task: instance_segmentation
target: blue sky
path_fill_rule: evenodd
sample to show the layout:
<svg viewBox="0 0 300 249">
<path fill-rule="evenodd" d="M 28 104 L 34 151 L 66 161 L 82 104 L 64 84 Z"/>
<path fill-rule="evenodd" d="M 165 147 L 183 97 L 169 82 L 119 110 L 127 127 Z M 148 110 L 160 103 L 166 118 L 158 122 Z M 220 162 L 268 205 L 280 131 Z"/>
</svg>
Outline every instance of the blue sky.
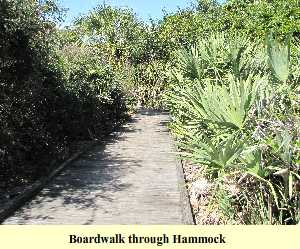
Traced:
<svg viewBox="0 0 300 249">
<path fill-rule="evenodd" d="M 105 0 L 106 4 L 121 7 L 128 7 L 132 8 L 137 15 L 144 20 L 148 20 L 150 17 L 156 19 L 160 19 L 163 15 L 162 9 L 164 9 L 168 12 L 176 11 L 178 7 L 182 8 L 190 6 L 191 3 L 195 1 L 191 0 Z M 65 24 L 70 24 L 73 19 L 81 14 L 87 13 L 91 10 L 96 6 L 103 3 L 103 0 L 59 0 L 61 6 L 69 9 L 66 16 Z"/>
</svg>

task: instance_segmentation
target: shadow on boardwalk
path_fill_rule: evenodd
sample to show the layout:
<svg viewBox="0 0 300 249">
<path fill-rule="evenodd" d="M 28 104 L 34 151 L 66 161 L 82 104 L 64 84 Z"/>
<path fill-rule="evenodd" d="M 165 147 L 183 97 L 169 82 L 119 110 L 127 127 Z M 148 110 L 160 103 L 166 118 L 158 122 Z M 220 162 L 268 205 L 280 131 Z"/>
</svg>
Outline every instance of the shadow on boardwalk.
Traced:
<svg viewBox="0 0 300 249">
<path fill-rule="evenodd" d="M 169 135 L 166 126 L 169 119 L 167 113 L 142 110 L 117 132 L 108 137 L 105 142 L 84 155 L 78 160 L 74 162 L 48 185 L 30 202 L 3 223 L 5 224 L 165 224 L 180 223 L 180 204 L 174 155 L 171 151 Z"/>
</svg>

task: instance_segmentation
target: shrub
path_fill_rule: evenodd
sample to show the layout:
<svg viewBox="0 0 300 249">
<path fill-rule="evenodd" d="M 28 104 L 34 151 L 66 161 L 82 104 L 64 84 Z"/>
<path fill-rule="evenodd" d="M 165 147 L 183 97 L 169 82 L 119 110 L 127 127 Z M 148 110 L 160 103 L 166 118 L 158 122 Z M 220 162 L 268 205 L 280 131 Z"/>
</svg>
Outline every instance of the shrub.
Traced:
<svg viewBox="0 0 300 249">
<path fill-rule="evenodd" d="M 226 189 L 230 183 L 238 186 L 239 192 L 234 194 L 234 199 L 230 199 L 231 207 L 231 213 L 220 206 L 219 209 L 224 223 L 264 223 L 295 224 L 299 222 L 299 186 L 299 164 L 298 109 L 294 107 L 299 100 L 299 78 L 290 73 L 290 55 L 288 45 L 282 45 L 270 37 L 268 41 L 268 49 L 253 44 L 246 38 L 230 39 L 223 35 L 213 35 L 207 39 L 201 39 L 191 52 L 183 51 L 178 54 L 178 66 L 172 71 L 173 83 L 168 96 L 168 104 L 170 108 L 173 120 L 172 129 L 179 140 L 182 150 L 181 155 L 195 162 L 200 166 L 205 166 L 208 176 L 215 181 L 216 191 L 212 199 L 212 203 L 223 203 L 228 202 L 228 198 L 232 193 Z M 253 193 L 258 199 L 248 198 Z M 255 54 L 262 55 L 259 59 Z M 240 212 L 246 208 L 247 212 Z M 248 205 L 252 210 L 247 209 Z"/>
<path fill-rule="evenodd" d="M 50 10 L 56 10 L 55 4 L 49 0 L 45 2 L 12 0 L 13 1 L 0 1 L 0 144 L 0 162 L 1 172 L 0 177 L 1 187 L 6 188 L 13 184 L 22 184 L 46 174 L 50 168 L 49 162 L 54 159 L 60 159 L 66 156 L 70 145 L 74 141 L 99 137 L 107 133 L 113 125 L 121 120 L 126 109 L 124 102 L 122 89 L 116 84 L 113 71 L 105 67 L 94 67 L 95 63 L 101 63 L 93 58 L 89 60 L 82 60 L 85 55 L 78 49 L 80 56 L 77 61 L 72 53 L 58 53 L 60 41 L 57 32 Z"/>
</svg>

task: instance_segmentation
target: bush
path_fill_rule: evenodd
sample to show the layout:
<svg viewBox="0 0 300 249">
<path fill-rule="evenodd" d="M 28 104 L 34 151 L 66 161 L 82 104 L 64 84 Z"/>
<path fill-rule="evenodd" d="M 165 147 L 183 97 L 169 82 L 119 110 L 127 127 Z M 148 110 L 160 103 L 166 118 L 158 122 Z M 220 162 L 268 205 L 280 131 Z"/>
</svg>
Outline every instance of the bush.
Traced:
<svg viewBox="0 0 300 249">
<path fill-rule="evenodd" d="M 211 204 L 219 209 L 224 223 L 259 224 L 263 223 L 280 224 L 297 224 L 300 218 L 299 187 L 300 180 L 298 123 L 299 119 L 299 82 L 298 73 L 290 71 L 290 55 L 288 45 L 283 45 L 269 37 L 267 50 L 262 46 L 255 44 L 244 38 L 231 39 L 222 34 L 212 36 L 207 39 L 200 40 L 196 46 L 190 52 L 180 51 L 178 57 L 178 65 L 173 71 L 173 84 L 168 96 L 168 101 L 173 120 L 172 129 L 179 141 L 182 149 L 182 155 L 186 158 L 193 161 L 206 169 L 207 176 L 215 183 L 215 191 L 212 195 Z M 217 204 L 227 202 L 229 197 L 232 211 Z M 299 62 L 292 60 L 296 63 L 293 68 L 299 67 Z M 239 190 L 232 193 L 232 186 Z"/>
<path fill-rule="evenodd" d="M 12 185 L 25 183 L 46 174 L 50 168 L 49 162 L 54 159 L 65 157 L 71 143 L 78 140 L 100 137 L 108 132 L 114 124 L 121 120 L 126 109 L 124 102 L 122 89 L 117 85 L 112 71 L 105 67 L 94 67 L 95 60 L 76 60 L 72 52 L 63 54 L 58 52 L 60 42 L 55 25 L 52 21 L 53 17 L 48 10 L 56 10 L 54 3 L 50 1 L 39 4 L 35 1 L 25 1 L 14 0 L 10 1 L 0 1 L 0 137 L 0 159 L 1 173 L 0 177 L 1 187 L 6 188 Z M 85 55 L 80 52 L 81 57 L 77 59 L 83 59 Z M 73 58 L 67 58 L 67 54 Z"/>
</svg>

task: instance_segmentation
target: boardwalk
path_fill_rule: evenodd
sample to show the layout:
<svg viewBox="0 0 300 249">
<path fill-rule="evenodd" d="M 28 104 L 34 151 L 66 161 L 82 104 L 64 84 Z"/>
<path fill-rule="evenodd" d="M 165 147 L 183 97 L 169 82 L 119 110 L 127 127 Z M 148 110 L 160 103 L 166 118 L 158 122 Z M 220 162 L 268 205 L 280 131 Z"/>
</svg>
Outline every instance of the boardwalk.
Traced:
<svg viewBox="0 0 300 249">
<path fill-rule="evenodd" d="M 107 224 L 183 224 L 182 203 L 178 186 L 178 177 L 175 156 L 172 150 L 172 143 L 166 125 L 168 115 L 160 113 L 149 113 L 144 111 L 134 116 L 133 120 L 116 136 L 109 139 L 103 146 L 98 146 L 73 163 L 44 189 L 38 196 L 9 218 L 2 224 L 92 224 L 96 225 Z"/>
</svg>

